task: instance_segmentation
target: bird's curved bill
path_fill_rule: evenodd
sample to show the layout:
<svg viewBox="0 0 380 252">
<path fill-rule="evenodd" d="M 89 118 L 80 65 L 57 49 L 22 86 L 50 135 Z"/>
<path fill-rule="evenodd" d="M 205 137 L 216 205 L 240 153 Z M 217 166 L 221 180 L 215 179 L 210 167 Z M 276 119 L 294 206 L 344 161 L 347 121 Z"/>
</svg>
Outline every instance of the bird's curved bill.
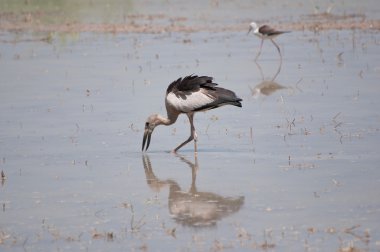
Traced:
<svg viewBox="0 0 380 252">
<path fill-rule="evenodd" d="M 247 35 L 252 31 L 252 27 L 250 27 L 247 33 Z"/>
<path fill-rule="evenodd" d="M 142 151 L 144 151 L 145 143 L 146 145 L 146 147 L 145 151 L 147 151 L 149 147 L 152 133 L 153 131 L 148 128 L 146 128 L 144 132 L 143 140 L 142 145 Z"/>
</svg>

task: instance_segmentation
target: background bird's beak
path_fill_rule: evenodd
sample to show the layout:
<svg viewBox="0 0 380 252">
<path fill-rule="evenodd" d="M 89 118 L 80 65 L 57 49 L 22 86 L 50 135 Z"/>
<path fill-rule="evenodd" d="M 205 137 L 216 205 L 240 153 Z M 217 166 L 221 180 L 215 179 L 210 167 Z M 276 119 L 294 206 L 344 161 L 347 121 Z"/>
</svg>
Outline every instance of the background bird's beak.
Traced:
<svg viewBox="0 0 380 252">
<path fill-rule="evenodd" d="M 153 131 L 151 129 L 147 128 L 145 128 L 143 139 L 142 147 L 142 151 L 144 151 L 145 142 L 146 143 L 147 143 L 145 151 L 148 150 L 150 144 L 151 136 Z"/>
<path fill-rule="evenodd" d="M 251 32 L 252 28 L 253 27 L 250 27 L 247 33 L 247 35 Z"/>
</svg>

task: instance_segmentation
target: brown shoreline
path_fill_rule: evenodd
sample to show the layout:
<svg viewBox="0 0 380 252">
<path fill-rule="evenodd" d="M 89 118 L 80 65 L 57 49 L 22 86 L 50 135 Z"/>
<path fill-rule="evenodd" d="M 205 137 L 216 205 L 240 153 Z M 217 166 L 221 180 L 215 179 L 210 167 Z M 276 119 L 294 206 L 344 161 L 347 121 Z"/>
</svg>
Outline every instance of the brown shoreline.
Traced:
<svg viewBox="0 0 380 252">
<path fill-rule="evenodd" d="M 163 15 L 154 15 L 142 16 L 140 15 L 128 16 L 128 22 L 124 23 L 115 23 L 117 24 L 107 23 L 100 24 L 94 23 L 64 22 L 61 24 L 47 24 L 40 21 L 41 13 L 35 14 L 25 14 L 17 15 L 10 13 L 2 13 L 0 16 L 0 31 L 21 32 L 29 31 L 34 32 L 48 32 L 75 33 L 88 32 L 111 33 L 154 33 L 152 34 L 171 32 L 182 32 L 186 33 L 201 32 L 239 32 L 247 30 L 247 25 L 250 20 L 234 25 L 225 26 L 209 25 L 188 25 L 185 17 L 170 18 Z M 282 30 L 301 31 L 309 31 L 316 32 L 324 30 L 380 30 L 380 20 L 367 20 L 364 15 L 345 15 L 343 16 L 327 14 L 325 14 L 303 16 L 299 22 L 283 22 L 279 20 L 276 24 L 272 20 L 271 24 Z M 165 24 L 155 24 L 155 20 Z M 257 23 L 268 23 L 262 21 Z"/>
</svg>

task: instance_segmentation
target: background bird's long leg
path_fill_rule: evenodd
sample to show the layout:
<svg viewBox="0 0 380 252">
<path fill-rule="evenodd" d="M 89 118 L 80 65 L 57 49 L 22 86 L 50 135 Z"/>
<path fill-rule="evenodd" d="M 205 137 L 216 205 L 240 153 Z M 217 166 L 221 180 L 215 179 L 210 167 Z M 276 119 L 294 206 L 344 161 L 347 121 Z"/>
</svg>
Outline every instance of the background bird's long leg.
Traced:
<svg viewBox="0 0 380 252">
<path fill-rule="evenodd" d="M 261 53 L 262 48 L 264 40 L 263 38 L 261 41 L 260 48 L 255 58 L 255 62 L 257 60 Z"/>
<path fill-rule="evenodd" d="M 194 129 L 193 120 L 193 113 L 188 113 L 190 114 L 186 114 L 188 115 L 191 126 L 191 134 L 189 138 L 173 150 L 173 152 L 176 152 L 182 147 L 194 139 L 195 127 Z"/>
<path fill-rule="evenodd" d="M 272 42 L 276 47 L 279 53 L 281 62 L 282 62 L 282 55 L 279 47 L 272 38 L 271 40 Z"/>
</svg>

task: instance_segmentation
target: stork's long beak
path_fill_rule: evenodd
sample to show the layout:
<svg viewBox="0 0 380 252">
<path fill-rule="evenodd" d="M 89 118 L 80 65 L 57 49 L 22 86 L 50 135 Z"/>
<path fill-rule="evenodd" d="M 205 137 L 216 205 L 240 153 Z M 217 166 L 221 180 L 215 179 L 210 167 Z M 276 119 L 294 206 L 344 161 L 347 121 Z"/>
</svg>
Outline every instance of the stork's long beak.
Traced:
<svg viewBox="0 0 380 252">
<path fill-rule="evenodd" d="M 247 33 L 247 35 L 252 31 L 252 27 L 250 27 Z"/>
<path fill-rule="evenodd" d="M 142 151 L 144 151 L 145 142 L 146 143 L 147 143 L 145 151 L 147 151 L 149 147 L 150 143 L 151 137 L 153 130 L 149 129 L 150 128 L 145 128 L 143 139 L 142 147 Z"/>
</svg>

